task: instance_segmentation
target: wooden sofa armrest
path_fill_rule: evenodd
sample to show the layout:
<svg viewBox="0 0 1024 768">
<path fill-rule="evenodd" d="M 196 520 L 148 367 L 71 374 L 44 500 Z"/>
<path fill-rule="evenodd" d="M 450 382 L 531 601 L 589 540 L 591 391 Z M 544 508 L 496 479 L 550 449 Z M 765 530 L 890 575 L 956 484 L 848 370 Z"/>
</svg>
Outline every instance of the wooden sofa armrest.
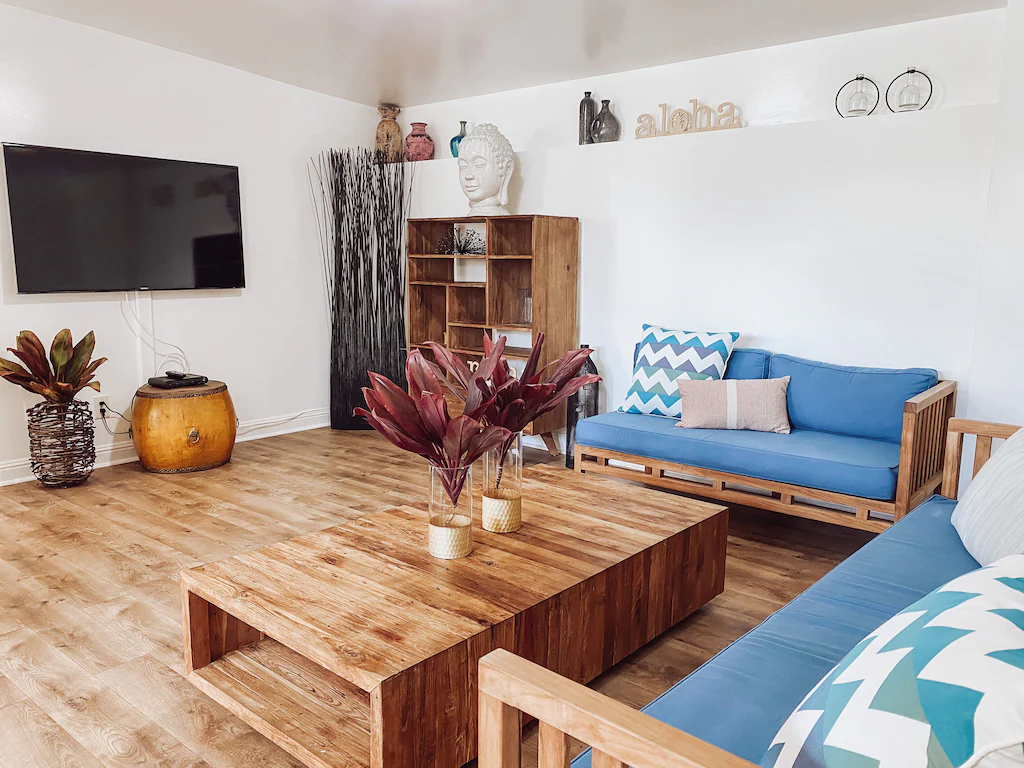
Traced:
<svg viewBox="0 0 1024 768">
<path fill-rule="evenodd" d="M 538 768 L 566 768 L 569 764 L 569 736 L 593 747 L 593 768 L 753 768 L 753 764 L 524 659 L 504 650 L 496 650 L 481 658 L 479 665 L 479 768 L 520 768 L 521 721 L 523 712 L 540 720 Z"/>
<path fill-rule="evenodd" d="M 957 385 L 955 381 L 942 381 L 931 388 L 905 402 L 894 518 L 899 520 L 940 488 L 943 476 L 946 445 L 945 433 L 947 423 L 954 417 L 956 403 Z"/>
<path fill-rule="evenodd" d="M 945 459 L 941 492 L 943 496 L 954 500 L 958 498 L 960 471 L 964 435 L 969 434 L 977 437 L 972 477 L 977 475 L 980 470 L 991 456 L 993 439 L 1007 439 L 1021 428 L 1013 425 L 954 418 L 948 422 L 945 452 Z"/>
</svg>

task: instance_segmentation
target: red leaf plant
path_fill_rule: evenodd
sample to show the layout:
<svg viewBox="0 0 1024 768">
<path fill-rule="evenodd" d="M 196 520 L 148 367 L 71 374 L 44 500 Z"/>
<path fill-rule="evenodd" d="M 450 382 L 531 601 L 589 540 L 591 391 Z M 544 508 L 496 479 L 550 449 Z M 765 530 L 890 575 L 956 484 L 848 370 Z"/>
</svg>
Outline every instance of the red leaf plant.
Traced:
<svg viewBox="0 0 1024 768">
<path fill-rule="evenodd" d="M 409 387 L 408 392 L 378 373 L 368 372 L 372 387 L 362 389 L 367 407 L 354 409 L 354 415 L 363 417 L 377 431 L 396 446 L 426 458 L 431 465 L 440 469 L 441 482 L 453 506 L 457 506 L 467 478 L 469 467 L 483 454 L 508 440 L 509 431 L 502 426 L 483 423 L 480 419 L 481 414 L 493 407 L 493 402 L 480 394 L 472 398 L 472 407 L 468 406 L 464 414 L 454 419 L 450 417 L 443 391 L 434 369 L 417 349 L 407 356 L 406 371 Z"/>
<path fill-rule="evenodd" d="M 545 334 L 539 334 L 521 376 L 517 377 L 503 355 L 507 339 L 502 335 L 496 343 L 484 332 L 484 356 L 475 372 L 457 356 L 439 344 L 431 343 L 430 347 L 439 363 L 454 381 L 453 386 L 443 374 L 434 378 L 444 382 L 455 395 L 466 402 L 467 411 L 473 408 L 482 423 L 502 427 L 510 433 L 500 442 L 499 465 L 495 486 L 500 487 L 502 463 L 515 443 L 516 436 L 538 417 L 555 409 L 584 386 L 602 380 L 596 375 L 576 376 L 584 361 L 594 350 L 587 348 L 572 350 L 538 370 Z"/>
</svg>

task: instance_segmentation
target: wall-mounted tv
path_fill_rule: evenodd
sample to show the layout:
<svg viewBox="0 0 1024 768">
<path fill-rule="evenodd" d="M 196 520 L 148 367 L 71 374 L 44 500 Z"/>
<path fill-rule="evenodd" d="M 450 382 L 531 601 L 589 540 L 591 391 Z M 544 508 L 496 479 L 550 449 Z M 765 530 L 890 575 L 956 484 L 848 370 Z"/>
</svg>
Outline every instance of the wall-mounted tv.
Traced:
<svg viewBox="0 0 1024 768">
<path fill-rule="evenodd" d="M 240 288 L 245 286 L 238 167 L 14 144 L 3 144 L 18 290 L 26 295 L 42 293 Z"/>
</svg>

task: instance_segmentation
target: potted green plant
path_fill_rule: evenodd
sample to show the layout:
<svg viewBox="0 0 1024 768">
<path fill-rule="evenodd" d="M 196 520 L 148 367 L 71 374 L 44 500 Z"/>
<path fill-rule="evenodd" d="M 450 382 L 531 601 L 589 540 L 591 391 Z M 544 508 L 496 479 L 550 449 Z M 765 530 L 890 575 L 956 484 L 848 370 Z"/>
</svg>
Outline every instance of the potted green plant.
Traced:
<svg viewBox="0 0 1024 768">
<path fill-rule="evenodd" d="M 44 485 L 50 487 L 69 487 L 81 484 L 90 476 L 95 463 L 94 428 L 91 405 L 74 397 L 86 387 L 100 392 L 100 383 L 93 380 L 97 370 L 107 359 L 92 360 L 96 337 L 91 331 L 75 345 L 67 328 L 56 334 L 48 354 L 39 338 L 30 331 L 23 331 L 18 335 L 15 348 L 7 348 L 23 365 L 0 358 L 0 377 L 45 399 L 27 411 L 30 442 L 30 455 L 33 474 Z"/>
</svg>

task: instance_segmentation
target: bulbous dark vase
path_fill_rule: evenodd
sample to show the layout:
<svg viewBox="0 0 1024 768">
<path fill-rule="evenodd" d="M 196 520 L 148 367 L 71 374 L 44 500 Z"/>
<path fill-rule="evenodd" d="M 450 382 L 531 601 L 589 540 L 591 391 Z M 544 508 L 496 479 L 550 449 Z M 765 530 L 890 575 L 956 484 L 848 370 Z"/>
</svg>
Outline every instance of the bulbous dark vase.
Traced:
<svg viewBox="0 0 1024 768">
<path fill-rule="evenodd" d="M 618 120 L 610 110 L 610 100 L 602 100 L 602 107 L 593 124 L 591 133 L 594 141 L 600 143 L 616 141 L 619 139 L 621 126 Z"/>
</svg>

